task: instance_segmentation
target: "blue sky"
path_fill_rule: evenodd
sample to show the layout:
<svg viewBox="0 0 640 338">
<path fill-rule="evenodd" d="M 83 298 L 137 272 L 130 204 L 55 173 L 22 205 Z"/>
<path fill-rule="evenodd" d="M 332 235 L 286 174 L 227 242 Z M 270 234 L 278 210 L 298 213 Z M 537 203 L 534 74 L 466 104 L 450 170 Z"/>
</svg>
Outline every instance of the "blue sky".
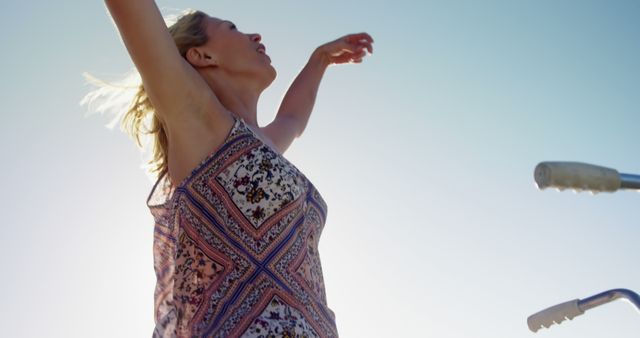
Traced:
<svg viewBox="0 0 640 338">
<path fill-rule="evenodd" d="M 315 47 L 345 34 L 366 31 L 375 38 L 374 53 L 358 65 L 342 65 L 328 68 L 306 133 L 284 154 L 312 180 L 328 203 L 329 213 L 320 248 L 329 305 L 335 312 L 342 337 L 635 337 L 640 330 L 640 317 L 628 304 L 618 302 L 593 310 L 571 322 L 534 334 L 527 330 L 526 317 L 547 306 L 620 286 L 640 291 L 637 239 L 640 234 L 637 192 L 595 195 L 538 191 L 533 184 L 533 167 L 543 160 L 574 160 L 609 166 L 630 173 L 640 173 L 639 141 L 640 1 L 326 1 L 322 2 L 194 1 L 157 1 L 166 14 L 191 7 L 234 22 L 242 32 L 260 32 L 279 75 L 259 104 L 259 120 L 263 125 L 273 118 L 284 92 Z M 1 204 L 4 218 L 0 240 L 0 264 L 4 269 L 0 286 L 6 293 L 0 305 L 0 325 L 9 337 L 106 337 L 150 336 L 153 325 L 152 219 L 144 203 L 153 183 L 140 168 L 142 157 L 132 141 L 116 129 L 105 129 L 110 117 L 88 114 L 77 102 L 91 89 L 80 75 L 84 72 L 114 80 L 133 68 L 101 1 L 36 1 L 0 3 L 2 55 L 0 65 L 3 100 L 0 148 L 3 164 Z"/>
</svg>

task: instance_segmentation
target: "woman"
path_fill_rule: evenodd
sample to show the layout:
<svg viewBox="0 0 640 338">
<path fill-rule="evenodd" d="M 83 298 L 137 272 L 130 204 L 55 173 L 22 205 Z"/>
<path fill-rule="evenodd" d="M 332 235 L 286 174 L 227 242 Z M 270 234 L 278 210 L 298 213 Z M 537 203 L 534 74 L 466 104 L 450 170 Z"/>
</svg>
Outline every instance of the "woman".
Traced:
<svg viewBox="0 0 640 338">
<path fill-rule="evenodd" d="M 259 96 L 277 76 L 258 34 L 240 33 L 232 22 L 211 17 L 201 12 L 187 13 L 167 30 L 156 4 L 151 0 L 105 0 L 143 82 L 137 96 L 123 120 L 134 137 L 140 136 L 143 121 L 151 113 L 153 122 L 154 162 L 158 178 L 146 201 L 155 220 L 154 256 L 157 279 L 155 302 L 156 337 L 338 337 L 334 315 L 327 305 L 317 245 L 326 215 L 326 205 L 310 181 L 281 155 L 303 131 L 309 118 L 323 72 L 332 63 L 361 62 L 366 50 L 372 52 L 372 38 L 366 33 L 348 35 L 317 48 L 286 94 L 275 119 L 265 127 L 258 127 L 256 107 Z"/>
</svg>

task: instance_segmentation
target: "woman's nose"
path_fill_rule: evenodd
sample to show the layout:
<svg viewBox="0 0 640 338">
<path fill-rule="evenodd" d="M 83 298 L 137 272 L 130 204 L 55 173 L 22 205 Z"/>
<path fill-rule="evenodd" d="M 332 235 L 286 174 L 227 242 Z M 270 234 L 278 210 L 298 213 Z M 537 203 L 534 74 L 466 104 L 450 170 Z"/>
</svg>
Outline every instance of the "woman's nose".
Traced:
<svg viewBox="0 0 640 338">
<path fill-rule="evenodd" d="M 261 40 L 261 35 L 257 33 L 253 33 L 255 34 L 251 34 L 251 40 L 256 42 L 260 42 Z"/>
</svg>

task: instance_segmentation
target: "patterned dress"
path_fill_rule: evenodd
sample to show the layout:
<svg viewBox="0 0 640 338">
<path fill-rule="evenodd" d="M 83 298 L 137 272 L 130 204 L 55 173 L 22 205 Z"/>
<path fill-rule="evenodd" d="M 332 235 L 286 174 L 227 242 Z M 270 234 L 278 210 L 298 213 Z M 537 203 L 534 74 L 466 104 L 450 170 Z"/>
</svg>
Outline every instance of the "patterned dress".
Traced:
<svg viewBox="0 0 640 338">
<path fill-rule="evenodd" d="M 154 266 L 157 278 L 155 293 L 155 324 L 154 337 L 338 337 L 334 314 L 327 304 L 318 248 L 318 242 L 326 219 L 327 207 L 320 194 L 306 177 L 292 164 L 261 140 L 241 118 L 234 117 L 234 124 L 222 145 L 201 162 L 181 184 L 173 188 L 165 174 L 158 179 L 148 197 L 147 204 L 155 220 L 154 243 Z"/>
</svg>

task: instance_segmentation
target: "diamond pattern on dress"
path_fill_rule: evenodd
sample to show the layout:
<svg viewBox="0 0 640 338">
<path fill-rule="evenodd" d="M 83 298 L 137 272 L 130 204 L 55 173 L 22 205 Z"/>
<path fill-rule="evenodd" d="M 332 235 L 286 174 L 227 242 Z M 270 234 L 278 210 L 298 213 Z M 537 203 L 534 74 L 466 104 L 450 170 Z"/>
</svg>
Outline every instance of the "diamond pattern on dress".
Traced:
<svg viewBox="0 0 640 338">
<path fill-rule="evenodd" d="M 279 296 L 274 296 L 262 312 L 252 323 L 241 337 L 246 338 L 288 337 L 289 338 L 310 338 L 319 336 L 303 316 L 302 313 L 282 300 Z"/>
<path fill-rule="evenodd" d="M 262 145 L 252 149 L 222 171 L 216 178 L 217 182 L 223 186 L 235 204 L 251 224 L 257 229 L 270 217 L 289 203 L 295 200 L 301 195 L 304 184 L 302 176 L 295 167 L 285 162 L 283 158 L 266 145 Z"/>
</svg>

